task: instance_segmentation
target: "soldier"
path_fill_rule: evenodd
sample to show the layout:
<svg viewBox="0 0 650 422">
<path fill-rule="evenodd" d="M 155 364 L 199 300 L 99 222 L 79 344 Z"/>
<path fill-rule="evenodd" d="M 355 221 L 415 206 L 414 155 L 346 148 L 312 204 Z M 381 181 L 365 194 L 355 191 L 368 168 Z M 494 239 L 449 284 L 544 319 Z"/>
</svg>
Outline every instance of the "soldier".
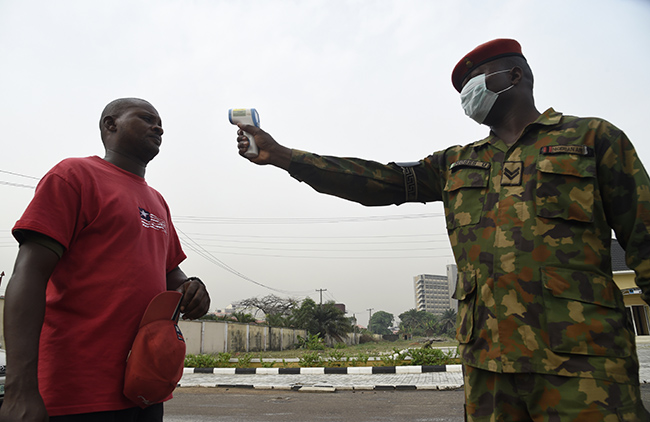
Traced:
<svg viewBox="0 0 650 422">
<path fill-rule="evenodd" d="M 319 191 L 370 206 L 419 202 L 444 201 L 447 229 L 458 267 L 458 280 L 454 297 L 459 301 L 457 334 L 464 371 L 467 420 L 559 421 L 650 420 L 641 400 L 634 332 L 626 313 L 622 296 L 613 280 L 610 254 L 611 228 L 626 252 L 628 266 L 636 271 L 636 281 L 648 302 L 650 290 L 650 180 L 626 134 L 605 120 L 564 115 L 550 108 L 542 114 L 534 107 L 533 76 L 517 40 L 497 39 L 478 46 L 459 61 L 452 73 L 452 84 L 459 93 L 465 114 L 490 128 L 488 137 L 465 146 L 454 146 L 411 164 L 383 164 L 364 160 L 322 156 L 284 147 L 259 128 L 241 125 L 237 140 L 240 155 L 244 156 L 249 144 L 242 130 L 254 135 L 260 154 L 248 160 L 260 165 L 271 164 L 289 171 L 290 175 Z"/>
</svg>

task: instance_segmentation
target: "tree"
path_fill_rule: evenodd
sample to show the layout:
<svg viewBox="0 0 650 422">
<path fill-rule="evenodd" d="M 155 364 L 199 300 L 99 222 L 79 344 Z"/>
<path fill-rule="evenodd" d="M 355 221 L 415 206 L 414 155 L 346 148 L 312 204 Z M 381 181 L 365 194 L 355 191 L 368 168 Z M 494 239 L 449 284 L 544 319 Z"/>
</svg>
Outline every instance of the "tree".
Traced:
<svg viewBox="0 0 650 422">
<path fill-rule="evenodd" d="M 289 325 L 289 316 L 287 316 L 279 314 L 267 314 L 265 317 L 266 322 L 269 326 L 274 327 L 288 327 Z"/>
<path fill-rule="evenodd" d="M 270 315 L 280 315 L 287 318 L 297 306 L 297 302 L 295 299 L 287 298 L 281 298 L 272 294 L 260 298 L 254 297 L 242 300 L 234 304 L 235 307 L 239 309 L 254 309 L 262 311 L 266 317 Z"/>
<path fill-rule="evenodd" d="M 440 326 L 439 321 L 440 317 L 431 313 L 427 312 L 428 315 L 425 316 L 424 323 L 424 335 L 428 336 L 432 336 L 438 333 Z"/>
<path fill-rule="evenodd" d="M 256 322 L 256 321 L 252 314 L 248 313 L 240 312 L 233 312 L 232 316 L 237 322 L 244 323 L 252 323 Z"/>
<path fill-rule="evenodd" d="M 392 326 L 394 319 L 393 314 L 388 313 L 384 311 L 379 311 L 374 313 L 370 319 L 369 325 L 372 332 L 376 334 L 393 334 L 388 328 Z"/>
<path fill-rule="evenodd" d="M 333 300 L 322 305 L 318 305 L 310 298 L 306 298 L 298 308 L 294 309 L 290 318 L 291 323 L 294 327 L 305 329 L 310 335 L 317 335 L 322 338 L 329 336 L 339 341 L 343 341 L 344 337 L 349 333 L 353 331 L 353 327 L 350 321 L 340 309 L 336 308 Z"/>
<path fill-rule="evenodd" d="M 427 335 L 427 330 L 431 333 L 435 332 L 437 320 L 436 316 L 426 311 L 419 311 L 416 309 L 412 309 L 399 315 L 400 323 L 400 332 L 413 335 Z"/>
<path fill-rule="evenodd" d="M 442 315 L 439 322 L 440 328 L 440 334 L 452 334 L 455 330 L 456 325 L 457 315 L 456 311 L 452 309 L 447 309 Z"/>
</svg>

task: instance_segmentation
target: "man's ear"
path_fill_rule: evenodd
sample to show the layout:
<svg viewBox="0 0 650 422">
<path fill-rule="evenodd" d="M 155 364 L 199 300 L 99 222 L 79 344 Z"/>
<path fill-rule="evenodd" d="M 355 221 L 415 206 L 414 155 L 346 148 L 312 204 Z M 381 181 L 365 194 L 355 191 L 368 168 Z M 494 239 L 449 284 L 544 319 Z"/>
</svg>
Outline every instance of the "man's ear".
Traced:
<svg viewBox="0 0 650 422">
<path fill-rule="evenodd" d="M 102 121 L 102 125 L 103 129 L 109 132 L 115 132 L 117 129 L 115 120 L 113 116 L 105 116 Z"/>
</svg>

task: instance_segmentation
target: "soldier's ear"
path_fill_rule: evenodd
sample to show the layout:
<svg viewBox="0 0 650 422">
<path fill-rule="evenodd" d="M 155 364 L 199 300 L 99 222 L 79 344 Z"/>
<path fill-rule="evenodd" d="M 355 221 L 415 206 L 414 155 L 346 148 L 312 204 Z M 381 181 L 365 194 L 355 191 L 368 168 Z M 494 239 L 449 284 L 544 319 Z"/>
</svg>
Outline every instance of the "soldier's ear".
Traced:
<svg viewBox="0 0 650 422">
<path fill-rule="evenodd" d="M 524 74 L 524 73 L 521 67 L 517 66 L 516 66 L 510 71 L 509 75 L 511 79 L 511 84 L 516 85 L 522 81 Z"/>
</svg>

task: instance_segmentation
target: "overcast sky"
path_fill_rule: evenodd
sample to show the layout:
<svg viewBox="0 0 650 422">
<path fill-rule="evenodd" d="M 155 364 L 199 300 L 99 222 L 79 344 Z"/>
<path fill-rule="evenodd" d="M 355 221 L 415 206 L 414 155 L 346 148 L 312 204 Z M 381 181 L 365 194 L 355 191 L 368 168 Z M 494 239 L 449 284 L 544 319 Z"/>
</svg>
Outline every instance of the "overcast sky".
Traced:
<svg viewBox="0 0 650 422">
<path fill-rule="evenodd" d="M 284 297 L 321 299 L 316 289 L 326 289 L 322 298 L 345 304 L 364 326 L 370 312 L 382 310 L 396 315 L 415 307 L 413 277 L 422 273 L 443 275 L 453 260 L 440 203 L 371 208 L 317 193 L 277 168 L 255 166 L 236 154 L 236 130 L 227 120 L 228 108 L 255 107 L 259 111 L 262 127 L 287 146 L 323 154 L 360 157 L 381 162 L 418 160 L 447 146 L 472 142 L 487 135 L 488 129 L 465 117 L 449 77 L 453 68 L 466 52 L 489 39 L 505 37 L 518 39 L 534 72 L 536 103 L 541 112 L 551 107 L 566 114 L 603 117 L 627 132 L 645 164 L 650 165 L 647 123 L 650 97 L 650 0 L 451 1 L 285 0 L 249 1 L 47 1 L 0 0 L 0 195 L 0 270 L 6 274 L 0 289 L 3 294 L 18 248 L 9 231 L 32 197 L 38 179 L 62 158 L 104 154 L 97 123 L 103 106 L 119 96 L 147 98 L 159 111 L 165 131 L 161 152 L 148 167 L 146 180 L 166 197 L 188 258 L 180 267 L 189 275 L 201 276 L 210 290 L 213 310 L 245 298 L 274 294 Z"/>
</svg>

